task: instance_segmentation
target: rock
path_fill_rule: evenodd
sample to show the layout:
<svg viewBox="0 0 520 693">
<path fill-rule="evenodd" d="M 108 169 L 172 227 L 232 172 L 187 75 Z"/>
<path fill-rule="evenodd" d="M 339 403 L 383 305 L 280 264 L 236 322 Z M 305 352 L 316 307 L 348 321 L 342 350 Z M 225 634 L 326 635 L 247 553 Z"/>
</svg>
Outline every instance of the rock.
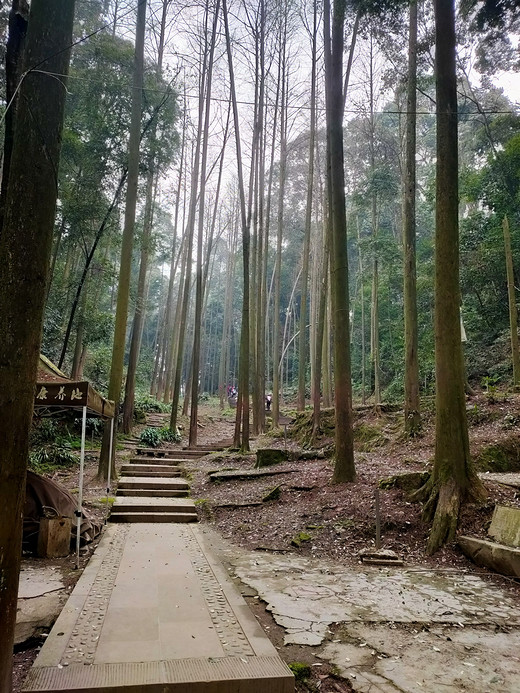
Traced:
<svg viewBox="0 0 520 693">
<path fill-rule="evenodd" d="M 404 491 L 406 495 L 411 495 L 425 484 L 431 474 L 427 472 L 410 472 L 399 474 L 397 474 L 379 481 L 379 488 L 386 490 L 394 488 L 398 488 Z"/>
<path fill-rule="evenodd" d="M 68 597 L 60 573 L 50 568 L 51 567 L 21 567 L 15 633 L 15 645 L 19 645 L 48 631 L 60 613 Z"/>
<path fill-rule="evenodd" d="M 289 458 L 288 452 L 286 450 L 278 449 L 272 449 L 267 448 L 263 449 L 258 449 L 256 455 L 257 453 L 257 458 L 256 467 L 260 468 L 276 464 L 287 461 Z"/>
<path fill-rule="evenodd" d="M 279 485 L 275 487 L 265 495 L 262 499 L 263 502 L 266 502 L 279 499 L 281 495 L 281 489 L 280 485 Z"/>
<path fill-rule="evenodd" d="M 312 539 L 311 535 L 305 532 L 301 532 L 298 534 L 292 539 L 291 544 L 292 545 L 298 548 L 300 547 L 303 542 L 309 541 Z"/>
</svg>

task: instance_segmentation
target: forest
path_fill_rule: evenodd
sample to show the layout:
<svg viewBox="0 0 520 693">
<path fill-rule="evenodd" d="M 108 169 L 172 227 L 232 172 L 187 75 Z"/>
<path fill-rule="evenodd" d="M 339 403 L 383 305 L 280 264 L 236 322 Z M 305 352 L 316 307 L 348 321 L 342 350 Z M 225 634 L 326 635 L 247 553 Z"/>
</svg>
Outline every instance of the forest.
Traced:
<svg viewBox="0 0 520 693">
<path fill-rule="evenodd" d="M 3 449 L 0 455 L 0 481 L 10 479 L 0 494 L 1 504 L 11 509 L 25 470 L 36 363 L 40 351 L 74 380 L 87 379 L 117 405 L 120 433 L 131 433 L 138 410 L 151 402 L 170 413 L 170 432 L 176 435 L 179 415 L 189 416 L 189 445 L 197 444 L 198 403 L 215 396 L 224 410 L 237 390 L 234 446 L 243 451 L 266 427 L 266 397 L 273 406 L 269 424 L 276 428 L 283 410 L 313 411 L 314 431 L 319 431 L 321 409 L 335 407 L 335 482 L 352 481 L 356 475 L 352 439 L 352 406 L 401 406 L 406 437 L 421 434 L 421 399 L 435 397 L 437 413 L 435 470 L 422 492 L 426 515 L 434 522 L 428 550 L 432 552 L 454 535 L 460 503 L 482 495 L 468 452 L 464 391 L 520 386 L 517 310 L 520 172 L 518 14 L 515 0 L 434 0 L 201 0 L 188 4 L 172 0 L 78 0 L 68 3 L 14 0 L 0 9 L 2 174 L 0 204 L 0 333 L 0 376 L 6 388 L 0 406 Z M 106 476 L 109 453 L 107 427 L 100 450 L 99 477 Z"/>
</svg>

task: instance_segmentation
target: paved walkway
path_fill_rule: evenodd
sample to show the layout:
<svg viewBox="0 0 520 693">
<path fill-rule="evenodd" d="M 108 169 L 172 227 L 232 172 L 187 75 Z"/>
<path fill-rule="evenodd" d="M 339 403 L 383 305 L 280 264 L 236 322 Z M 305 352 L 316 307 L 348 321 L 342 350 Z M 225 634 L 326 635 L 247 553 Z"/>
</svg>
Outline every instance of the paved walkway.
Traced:
<svg viewBox="0 0 520 693">
<path fill-rule="evenodd" d="M 198 526 L 164 523 L 110 525 L 45 643 L 25 683 L 23 691 L 118 691 L 132 693 L 140 691 L 196 693 L 289 693 L 295 691 L 292 673 L 281 660 L 222 567 Z"/>
</svg>

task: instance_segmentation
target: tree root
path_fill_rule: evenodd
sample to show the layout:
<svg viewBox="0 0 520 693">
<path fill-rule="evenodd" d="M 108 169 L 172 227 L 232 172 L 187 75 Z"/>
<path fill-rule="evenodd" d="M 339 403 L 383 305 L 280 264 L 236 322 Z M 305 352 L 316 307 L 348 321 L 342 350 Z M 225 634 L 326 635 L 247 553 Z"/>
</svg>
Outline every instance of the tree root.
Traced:
<svg viewBox="0 0 520 693">
<path fill-rule="evenodd" d="M 470 474 L 470 484 L 467 489 L 462 489 L 453 479 L 443 482 L 434 479 L 433 474 L 426 483 L 411 496 L 412 502 L 423 502 L 422 519 L 428 523 L 433 522 L 426 550 L 429 555 L 434 553 L 444 545 L 455 539 L 461 504 L 466 501 L 480 503 L 486 498 L 486 492 L 480 480 L 475 474 Z"/>
</svg>

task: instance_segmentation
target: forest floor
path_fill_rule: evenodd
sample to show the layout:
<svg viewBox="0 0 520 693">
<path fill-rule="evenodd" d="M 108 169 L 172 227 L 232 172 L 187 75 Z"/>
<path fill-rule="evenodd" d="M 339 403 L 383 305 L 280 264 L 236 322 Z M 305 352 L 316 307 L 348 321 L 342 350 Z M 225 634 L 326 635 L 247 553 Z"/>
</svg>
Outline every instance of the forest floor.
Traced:
<svg viewBox="0 0 520 693">
<path fill-rule="evenodd" d="M 406 472 L 423 472 L 431 470 L 434 450 L 434 416 L 425 401 L 421 436 L 405 440 L 402 431 L 402 412 L 392 410 L 376 411 L 371 407 L 357 408 L 355 417 L 356 461 L 357 478 L 354 483 L 339 485 L 331 484 L 333 462 L 326 458 L 297 459 L 303 449 L 308 449 L 309 427 L 299 416 L 289 430 L 265 434 L 252 441 L 250 455 L 222 452 L 191 461 L 186 466 L 201 520 L 237 553 L 293 557 L 322 561 L 329 566 L 360 567 L 359 551 L 375 544 L 375 491 L 381 479 Z M 491 480 L 493 472 L 520 472 L 520 395 L 481 392 L 467 401 L 471 451 L 484 482 L 489 497 L 481 507 L 466 505 L 461 513 L 459 533 L 484 537 L 496 503 L 520 507 L 520 495 L 516 489 Z M 380 491 L 382 546 L 396 552 L 408 568 L 478 574 L 485 580 L 498 585 L 520 605 L 519 582 L 503 579 L 471 564 L 454 542 L 430 557 L 425 552 L 429 528 L 422 520 L 420 504 L 410 502 L 407 493 L 397 487 Z M 274 619 L 258 596 L 246 588 L 243 595 L 285 661 L 306 663 L 310 668 L 302 681 L 297 683 L 297 691 L 351 691 L 350 682 L 319 655 L 317 648 L 296 644 L 284 645 L 285 631 Z M 276 475 L 214 482 L 209 478 L 212 472 L 226 470 L 253 470 L 256 462 L 255 448 L 280 448 L 289 451 L 294 459 L 265 469 Z M 198 443 L 211 443 L 233 436 L 233 411 L 220 412 L 218 405 L 201 403 Z M 96 480 L 97 453 L 93 450 L 86 460 L 85 505 L 99 519 L 104 517 L 106 488 Z M 20 649 L 15 658 L 15 693 L 20 690 L 21 684 L 39 648 L 34 642 Z M 330 412 L 325 412 L 322 436 L 312 448 L 327 451 L 333 442 Z M 66 572 L 68 590 L 72 587 L 73 557 L 51 561 L 58 569 Z M 59 472 L 56 479 L 70 489 L 77 488 L 78 480 L 75 472 Z M 124 462 L 129 453 L 121 448 L 117 454 L 118 464 Z M 82 561 L 86 562 L 96 546 L 84 548 Z M 275 500 L 262 500 L 275 489 Z"/>
</svg>

